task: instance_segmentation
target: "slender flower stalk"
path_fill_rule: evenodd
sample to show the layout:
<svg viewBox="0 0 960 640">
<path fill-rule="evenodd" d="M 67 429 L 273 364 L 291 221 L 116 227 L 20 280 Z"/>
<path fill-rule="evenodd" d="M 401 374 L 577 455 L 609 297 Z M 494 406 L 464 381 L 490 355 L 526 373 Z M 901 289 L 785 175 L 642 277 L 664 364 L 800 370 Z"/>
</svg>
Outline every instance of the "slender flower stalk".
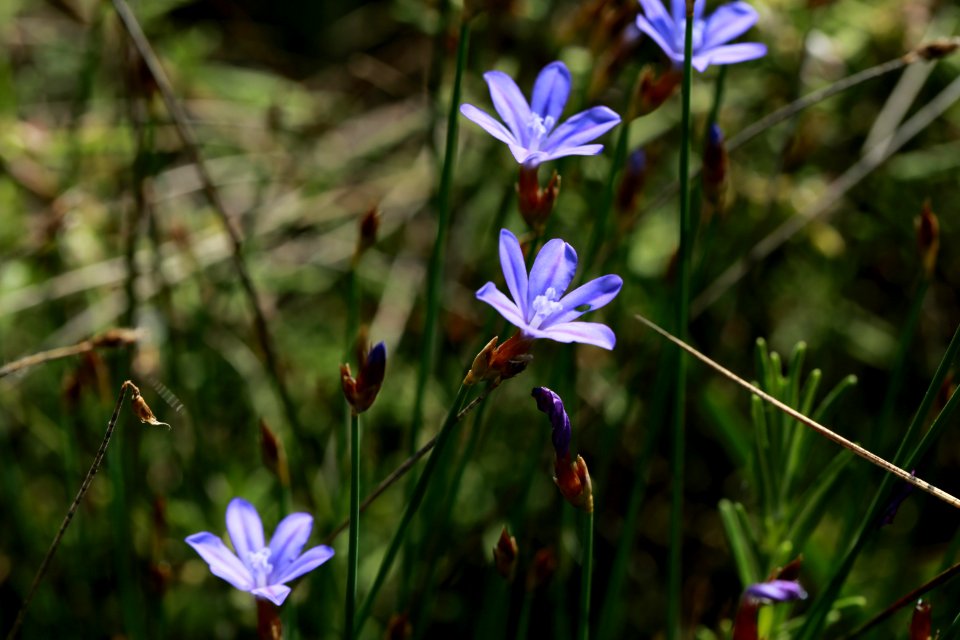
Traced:
<svg viewBox="0 0 960 640">
<path fill-rule="evenodd" d="M 580 613 L 578 636 L 578 640 L 589 640 L 589 623 L 591 603 L 594 525 L 593 511 L 589 511 L 584 516 L 584 539 L 582 553 L 582 567 Z"/>
<path fill-rule="evenodd" d="M 458 415 L 463 405 L 470 387 L 462 384 L 438 434 L 436 444 L 423 470 L 414 487 L 406 507 L 371 587 L 355 618 L 353 633 L 354 637 L 358 637 L 369 614 L 376 597 L 388 574 L 399 550 L 405 539 L 409 525 L 422 503 L 431 479 L 439 461 L 452 435 L 454 427 L 458 421 Z"/>
<path fill-rule="evenodd" d="M 670 548 L 668 560 L 667 601 L 667 638 L 675 640 L 680 636 L 681 599 L 682 523 L 685 446 L 686 360 L 678 350 L 675 363 L 676 379 L 674 399 L 671 463 L 672 477 L 672 491 L 669 532 Z M 686 0 L 686 29 L 683 64 L 681 131 L 680 166 L 680 204 L 678 269 L 675 326 L 678 336 L 686 340 L 689 311 L 692 230 L 690 207 L 689 165 L 690 143 L 690 109 L 692 78 L 692 48 L 694 32 L 694 8 L 692 0 Z"/>
</svg>

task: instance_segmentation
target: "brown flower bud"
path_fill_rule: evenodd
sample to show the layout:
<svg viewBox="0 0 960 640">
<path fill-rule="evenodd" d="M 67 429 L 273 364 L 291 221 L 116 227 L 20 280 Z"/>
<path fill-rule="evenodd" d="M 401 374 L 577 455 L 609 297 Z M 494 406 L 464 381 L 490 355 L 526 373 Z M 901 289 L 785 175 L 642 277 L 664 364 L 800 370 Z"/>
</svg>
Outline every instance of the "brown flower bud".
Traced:
<svg viewBox="0 0 960 640">
<path fill-rule="evenodd" d="M 360 352 L 360 368 L 358 376 L 353 379 L 349 364 L 342 364 L 340 368 L 343 392 L 355 415 L 364 412 L 372 405 L 378 394 L 385 376 L 386 351 L 384 343 L 380 342 L 367 353 Z"/>
<path fill-rule="evenodd" d="M 529 351 L 532 345 L 532 341 L 517 333 L 505 342 L 497 346 L 498 337 L 493 337 L 477 355 L 470 370 L 464 379 L 463 384 L 469 386 L 488 380 L 495 386 L 499 385 L 502 381 L 513 377 L 522 372 L 533 358 Z"/>
<path fill-rule="evenodd" d="M 939 248 L 939 220 L 931 208 L 930 201 L 926 200 L 916 221 L 917 237 L 917 242 L 922 264 L 926 278 L 931 278 L 934 272 Z"/>
<path fill-rule="evenodd" d="M 261 419 L 259 424 L 260 434 L 261 457 L 264 464 L 278 479 L 283 487 L 288 487 L 290 484 L 289 471 L 286 457 L 282 442 L 280 440 L 263 419 Z"/>
<path fill-rule="evenodd" d="M 555 460 L 555 472 L 554 481 L 564 498 L 575 507 L 582 509 L 588 513 L 593 513 L 593 504 L 592 485 L 587 466 L 582 456 L 578 455 L 575 461 L 571 461 L 569 455 Z"/>
<path fill-rule="evenodd" d="M 547 547 L 537 551 L 534 557 L 527 575 L 526 587 L 528 591 L 533 591 L 547 584 L 556 572 L 558 565 L 558 561 L 556 553 L 552 547 Z"/>
<path fill-rule="evenodd" d="M 518 546 L 515 537 L 509 535 L 506 525 L 504 526 L 496 545 L 493 549 L 494 563 L 499 574 L 508 581 L 512 581 L 515 573 L 518 557 Z"/>
<path fill-rule="evenodd" d="M 672 67 L 658 75 L 654 69 L 648 66 L 644 69 L 633 102 L 635 111 L 630 119 L 646 115 L 654 111 L 675 93 L 680 85 L 682 78 L 681 72 Z"/>
<path fill-rule="evenodd" d="M 930 604 L 919 599 L 914 609 L 910 625 L 909 640 L 930 640 L 932 629 L 931 618 L 932 612 L 932 608 Z"/>
<path fill-rule="evenodd" d="M 355 263 L 362 254 L 376 243 L 380 220 L 380 211 L 378 206 L 373 206 L 361 217 L 359 225 L 359 233 L 354 256 Z"/>
<path fill-rule="evenodd" d="M 560 187 L 560 178 L 555 170 L 545 189 L 540 189 L 538 177 L 538 166 L 530 167 L 526 165 L 521 165 L 517 184 L 518 200 L 518 207 L 521 215 L 531 229 L 541 234 L 553 209 Z"/>
<path fill-rule="evenodd" d="M 390 618 L 384 633 L 384 640 L 407 640 L 413 636 L 413 628 L 407 613 L 400 613 L 398 614 L 393 614 Z"/>
</svg>

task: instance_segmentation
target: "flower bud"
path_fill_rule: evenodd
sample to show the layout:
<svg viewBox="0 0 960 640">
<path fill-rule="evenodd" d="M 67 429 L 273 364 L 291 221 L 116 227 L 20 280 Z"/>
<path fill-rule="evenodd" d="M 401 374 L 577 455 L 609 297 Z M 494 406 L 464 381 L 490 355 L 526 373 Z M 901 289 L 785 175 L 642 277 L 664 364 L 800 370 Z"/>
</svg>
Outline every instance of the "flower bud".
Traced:
<svg viewBox="0 0 960 640">
<path fill-rule="evenodd" d="M 919 599 L 914 609 L 910 625 L 910 629 L 909 636 L 910 640 L 930 640 L 932 631 L 931 617 L 932 613 L 932 608 L 930 604 Z"/>
<path fill-rule="evenodd" d="M 630 215 L 636 207 L 638 197 L 644 186 L 647 173 L 647 159 L 646 154 L 642 148 L 638 148 L 629 155 L 622 176 L 617 195 L 616 203 L 618 212 L 622 215 Z"/>
<path fill-rule="evenodd" d="M 534 557 L 527 575 L 526 587 L 528 591 L 533 591 L 547 584 L 556 572 L 558 565 L 558 561 L 556 553 L 552 547 L 546 547 L 537 551 Z"/>
<path fill-rule="evenodd" d="M 531 394 L 536 400 L 538 409 L 548 415 L 552 425 L 552 439 L 557 459 L 568 457 L 571 438 L 571 426 L 569 418 L 562 401 L 558 394 L 545 387 L 537 387 L 532 390 Z"/>
<path fill-rule="evenodd" d="M 387 625 L 384 635 L 385 640 L 408 640 L 413 637 L 413 628 L 407 613 L 398 613 L 391 616 Z"/>
<path fill-rule="evenodd" d="M 705 214 L 708 219 L 714 212 L 722 213 L 727 180 L 728 159 L 722 131 L 717 124 L 712 124 L 707 133 L 704 150 L 702 176 L 702 181 L 705 209 Z"/>
<path fill-rule="evenodd" d="M 359 374 L 353 379 L 349 364 L 342 364 L 340 368 L 343 392 L 347 401 L 351 405 L 353 413 L 357 415 L 369 409 L 378 395 L 385 375 L 386 351 L 384 343 L 380 342 L 367 353 L 360 352 L 360 361 Z"/>
<path fill-rule="evenodd" d="M 555 461 L 555 472 L 554 481 L 564 498 L 572 505 L 589 513 L 593 513 L 593 504 L 592 485 L 587 466 L 582 456 L 578 456 L 572 463 L 568 455 Z"/>
<path fill-rule="evenodd" d="M 939 220 L 931 208 L 929 200 L 924 203 L 916 223 L 917 235 L 917 242 L 922 264 L 926 278 L 931 278 L 934 272 L 939 248 Z"/>
<path fill-rule="evenodd" d="M 560 178 L 555 170 L 545 189 L 541 189 L 539 185 L 537 165 L 531 166 L 523 163 L 520 168 L 517 186 L 518 198 L 518 207 L 521 215 L 531 229 L 541 234 L 553 209 L 560 187 Z"/>
<path fill-rule="evenodd" d="M 286 457 L 282 442 L 280 440 L 263 419 L 261 419 L 259 424 L 260 432 L 260 440 L 261 458 L 264 464 L 278 479 L 283 487 L 289 487 L 290 483 L 289 471 Z"/>
<path fill-rule="evenodd" d="M 490 381 L 493 386 L 499 385 L 502 381 L 513 377 L 521 373 L 533 358 L 529 352 L 533 341 L 525 338 L 518 332 L 504 343 L 497 345 L 498 337 L 493 337 L 477 355 L 470 370 L 464 378 L 463 384 L 469 386 L 485 381 Z"/>
<path fill-rule="evenodd" d="M 516 569 L 518 557 L 518 546 L 515 537 L 509 535 L 506 525 L 504 526 L 496 546 L 493 549 L 494 563 L 499 574 L 507 581 L 512 581 Z"/>
<path fill-rule="evenodd" d="M 657 109 L 677 91 L 682 79 L 682 73 L 675 68 L 671 67 L 658 75 L 653 68 L 648 66 L 642 71 L 641 79 L 637 87 L 637 92 L 633 101 L 635 113 L 631 114 L 631 119 L 649 114 Z"/>
<path fill-rule="evenodd" d="M 359 225 L 359 233 L 356 247 L 354 255 L 354 262 L 358 261 L 362 254 L 376 243 L 378 229 L 380 222 L 380 211 L 378 206 L 373 206 L 361 217 Z"/>
</svg>

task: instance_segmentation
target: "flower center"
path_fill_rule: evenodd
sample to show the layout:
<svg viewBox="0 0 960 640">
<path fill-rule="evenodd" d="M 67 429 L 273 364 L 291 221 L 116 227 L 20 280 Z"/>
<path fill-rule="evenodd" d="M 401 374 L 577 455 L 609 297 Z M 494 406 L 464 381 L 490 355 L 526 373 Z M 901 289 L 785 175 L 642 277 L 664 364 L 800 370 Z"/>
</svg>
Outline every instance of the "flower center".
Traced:
<svg viewBox="0 0 960 640">
<path fill-rule="evenodd" d="M 692 45 L 692 53 L 695 54 L 702 44 L 705 21 L 695 19 L 693 24 Z M 678 21 L 678 27 L 675 33 L 675 47 L 678 52 L 682 54 L 684 50 L 686 27 L 686 20 L 685 18 Z"/>
<path fill-rule="evenodd" d="M 253 574 L 258 586 L 266 586 L 266 580 L 268 576 L 273 570 L 273 566 L 269 561 L 271 554 L 271 549 L 267 546 L 255 552 L 249 552 L 247 555 L 247 565 Z"/>
<path fill-rule="evenodd" d="M 527 125 L 530 135 L 530 140 L 528 146 L 528 150 L 533 151 L 539 151 L 542 143 L 553 128 L 555 124 L 555 119 L 551 116 L 542 117 L 534 113 Z"/>
<path fill-rule="evenodd" d="M 544 293 L 535 297 L 531 305 L 534 312 L 534 316 L 530 321 L 531 328 L 538 328 L 541 322 L 547 317 L 558 311 L 564 310 L 564 306 L 558 301 L 561 295 L 555 288 L 549 287 Z"/>
</svg>

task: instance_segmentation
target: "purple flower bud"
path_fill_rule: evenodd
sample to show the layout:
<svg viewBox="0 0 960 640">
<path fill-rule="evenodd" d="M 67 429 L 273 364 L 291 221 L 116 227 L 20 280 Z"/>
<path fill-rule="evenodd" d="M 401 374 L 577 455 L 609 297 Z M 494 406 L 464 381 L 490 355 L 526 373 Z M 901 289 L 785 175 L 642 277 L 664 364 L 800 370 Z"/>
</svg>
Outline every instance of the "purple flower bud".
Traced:
<svg viewBox="0 0 960 640">
<path fill-rule="evenodd" d="M 571 427 L 569 418 L 564 408 L 561 398 L 553 391 L 545 387 L 538 387 L 533 389 L 531 394 L 536 400 L 538 409 L 548 415 L 553 428 L 552 439 L 557 458 L 561 459 L 569 455 L 569 448 L 571 437 Z"/>
<path fill-rule="evenodd" d="M 707 134 L 708 144 L 711 146 L 718 146 L 722 144 L 724 140 L 724 136 L 722 131 L 718 124 L 714 123 L 709 127 Z"/>
<path fill-rule="evenodd" d="M 773 580 L 766 582 L 750 585 L 745 592 L 745 597 L 751 598 L 765 604 L 784 602 L 807 598 L 807 594 L 797 581 L 785 580 Z"/>
</svg>

